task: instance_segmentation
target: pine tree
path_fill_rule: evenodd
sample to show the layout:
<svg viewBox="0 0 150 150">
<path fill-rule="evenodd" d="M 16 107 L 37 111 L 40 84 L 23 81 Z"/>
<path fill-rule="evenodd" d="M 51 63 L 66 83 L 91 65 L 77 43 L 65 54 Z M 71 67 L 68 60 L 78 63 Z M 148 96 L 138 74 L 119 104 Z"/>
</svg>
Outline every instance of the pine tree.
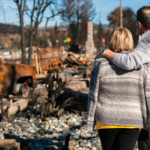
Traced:
<svg viewBox="0 0 150 150">
<path fill-rule="evenodd" d="M 104 30 L 102 25 L 101 22 L 98 26 L 97 32 L 97 36 L 100 41 L 102 41 L 104 33 Z"/>
<path fill-rule="evenodd" d="M 103 27 L 101 23 L 99 23 L 97 31 L 97 41 L 98 51 L 102 50 L 104 46 L 103 40 L 104 36 L 104 31 Z"/>
</svg>

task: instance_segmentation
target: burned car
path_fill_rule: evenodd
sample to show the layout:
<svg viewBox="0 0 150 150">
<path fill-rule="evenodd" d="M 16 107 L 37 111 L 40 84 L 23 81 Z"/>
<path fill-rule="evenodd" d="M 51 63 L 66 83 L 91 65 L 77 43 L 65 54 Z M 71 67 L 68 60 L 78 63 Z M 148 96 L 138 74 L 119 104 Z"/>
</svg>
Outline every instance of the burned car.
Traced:
<svg viewBox="0 0 150 150">
<path fill-rule="evenodd" d="M 0 58 L 0 95 L 2 96 L 6 96 L 12 94 L 18 95 L 22 95 L 23 97 L 27 97 L 29 95 L 30 89 L 30 88 L 34 88 L 36 80 L 36 68 L 33 66 L 31 66 L 23 64 L 7 63 L 3 63 L 3 62 Z"/>
</svg>

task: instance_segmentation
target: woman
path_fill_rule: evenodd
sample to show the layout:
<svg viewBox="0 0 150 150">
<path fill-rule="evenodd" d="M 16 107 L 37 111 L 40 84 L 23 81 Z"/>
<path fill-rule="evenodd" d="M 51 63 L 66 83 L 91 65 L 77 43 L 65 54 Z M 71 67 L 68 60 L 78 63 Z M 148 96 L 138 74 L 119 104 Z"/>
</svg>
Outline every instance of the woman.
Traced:
<svg viewBox="0 0 150 150">
<path fill-rule="evenodd" d="M 150 117 L 150 96 L 149 92 L 150 82 L 150 69 L 149 64 L 144 65 L 140 70 L 127 71 L 117 67 L 111 62 L 105 58 L 100 58 L 95 60 L 93 66 L 91 74 L 90 87 L 88 102 L 87 125 L 87 130 L 91 131 L 93 129 L 94 115 L 97 122 L 96 123 L 96 129 L 98 130 L 99 136 L 101 140 L 103 150 L 133 150 L 135 146 L 136 141 L 140 134 L 141 128 L 144 128 L 146 122 L 150 120 L 146 120 Z M 108 41 L 108 48 L 116 52 L 125 53 L 130 52 L 133 48 L 133 40 L 131 32 L 125 28 L 118 28 L 109 35 Z"/>
</svg>

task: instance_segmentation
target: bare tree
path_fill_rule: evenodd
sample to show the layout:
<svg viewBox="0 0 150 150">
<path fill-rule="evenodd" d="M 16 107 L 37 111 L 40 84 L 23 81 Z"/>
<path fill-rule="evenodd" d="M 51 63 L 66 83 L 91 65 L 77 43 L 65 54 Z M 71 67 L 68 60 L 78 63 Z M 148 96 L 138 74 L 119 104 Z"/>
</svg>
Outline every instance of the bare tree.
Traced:
<svg viewBox="0 0 150 150">
<path fill-rule="evenodd" d="M 49 6 L 49 7 L 51 14 L 49 17 L 46 17 L 46 21 L 43 33 L 42 40 L 42 48 L 44 44 L 44 37 L 45 33 L 48 23 L 49 20 L 62 13 L 63 13 L 63 11 L 58 9 L 56 3 L 54 8 L 53 8 Z"/>
<path fill-rule="evenodd" d="M 24 19 L 23 18 L 26 6 L 26 0 L 13 0 L 16 4 L 19 12 L 20 26 L 21 38 L 21 42 L 22 56 L 22 63 L 25 64 L 26 64 L 26 60 L 25 45 L 25 41 L 24 26 Z"/>
<path fill-rule="evenodd" d="M 44 38 L 46 30 L 48 23 L 48 21 L 52 18 L 54 17 L 49 16 L 51 17 L 47 17 L 46 20 L 46 21 L 43 33 L 42 40 L 42 48 L 44 45 Z"/>
<path fill-rule="evenodd" d="M 73 21 L 73 19 L 75 15 L 75 0 L 62 0 L 62 7 L 60 8 L 62 12 L 61 14 L 61 18 L 63 22 L 67 25 L 68 25 L 69 29 L 69 36 L 71 36 L 70 33 L 71 35 L 70 29 L 71 31 L 70 26 L 70 25 Z"/>
<path fill-rule="evenodd" d="M 57 21 L 54 28 L 54 29 L 50 34 L 50 36 L 49 36 L 51 40 L 53 47 L 57 47 L 56 40 L 61 40 L 59 39 L 60 35 L 60 30 L 59 32 L 57 25 Z"/>
<path fill-rule="evenodd" d="M 78 36 L 78 41 L 80 41 L 80 43 L 83 47 L 85 44 L 86 39 L 87 41 L 87 20 L 82 20 L 80 24 L 80 26 L 78 30 L 79 30 L 78 33 L 79 33 Z"/>
<path fill-rule="evenodd" d="M 38 27 L 41 22 L 42 22 L 45 10 L 49 7 L 48 6 L 52 5 L 56 5 L 56 2 L 58 1 L 54 0 L 34 0 L 33 2 L 33 6 L 31 10 L 28 6 L 27 9 L 27 14 L 30 18 L 30 33 L 29 40 L 30 38 L 29 43 L 29 53 L 28 64 L 31 65 L 31 60 L 32 50 L 32 46 L 33 34 L 35 31 L 35 36 L 38 47 L 39 45 L 38 31 Z"/>
<path fill-rule="evenodd" d="M 88 22 L 90 20 L 92 21 L 94 18 L 96 14 L 95 9 L 93 6 L 93 4 L 91 0 L 76 0 L 76 4 L 75 11 L 76 15 L 75 18 L 77 25 L 77 32 L 78 30 L 77 35 L 77 43 L 79 43 L 79 26 L 81 22 L 83 22 L 84 19 L 84 22 Z"/>
<path fill-rule="evenodd" d="M 93 4 L 91 0 L 62 0 L 62 9 L 64 10 L 64 14 L 63 12 L 61 16 L 62 21 L 66 23 L 67 22 L 69 26 L 69 37 L 71 33 L 70 34 L 71 29 L 70 28 L 70 24 L 75 23 L 76 23 L 77 29 L 76 40 L 78 44 L 79 42 L 79 27 L 82 22 L 86 22 L 86 24 L 89 20 L 93 20 L 95 15 L 96 15 L 95 11 L 95 7 L 94 9 Z"/>
</svg>

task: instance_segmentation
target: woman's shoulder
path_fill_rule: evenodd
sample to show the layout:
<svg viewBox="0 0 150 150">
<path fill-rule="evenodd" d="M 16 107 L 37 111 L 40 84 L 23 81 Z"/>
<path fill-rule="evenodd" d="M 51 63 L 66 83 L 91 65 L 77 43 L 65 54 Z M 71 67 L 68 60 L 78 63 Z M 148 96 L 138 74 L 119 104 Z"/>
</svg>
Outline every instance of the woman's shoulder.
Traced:
<svg viewBox="0 0 150 150">
<path fill-rule="evenodd" d="M 143 65 L 145 68 L 150 68 L 150 62 Z"/>
<path fill-rule="evenodd" d="M 111 62 L 113 64 L 111 61 L 104 57 L 99 58 L 95 59 L 94 64 L 95 65 L 99 64 L 100 65 L 107 65 L 108 63 L 108 66 Z"/>
<path fill-rule="evenodd" d="M 144 64 L 142 68 L 143 69 L 147 72 L 149 72 L 150 74 L 150 62 L 145 64 Z"/>
<path fill-rule="evenodd" d="M 109 62 L 109 60 L 105 57 L 99 57 L 101 58 L 96 58 L 95 61 L 98 62 L 102 63 L 105 62 Z"/>
</svg>

